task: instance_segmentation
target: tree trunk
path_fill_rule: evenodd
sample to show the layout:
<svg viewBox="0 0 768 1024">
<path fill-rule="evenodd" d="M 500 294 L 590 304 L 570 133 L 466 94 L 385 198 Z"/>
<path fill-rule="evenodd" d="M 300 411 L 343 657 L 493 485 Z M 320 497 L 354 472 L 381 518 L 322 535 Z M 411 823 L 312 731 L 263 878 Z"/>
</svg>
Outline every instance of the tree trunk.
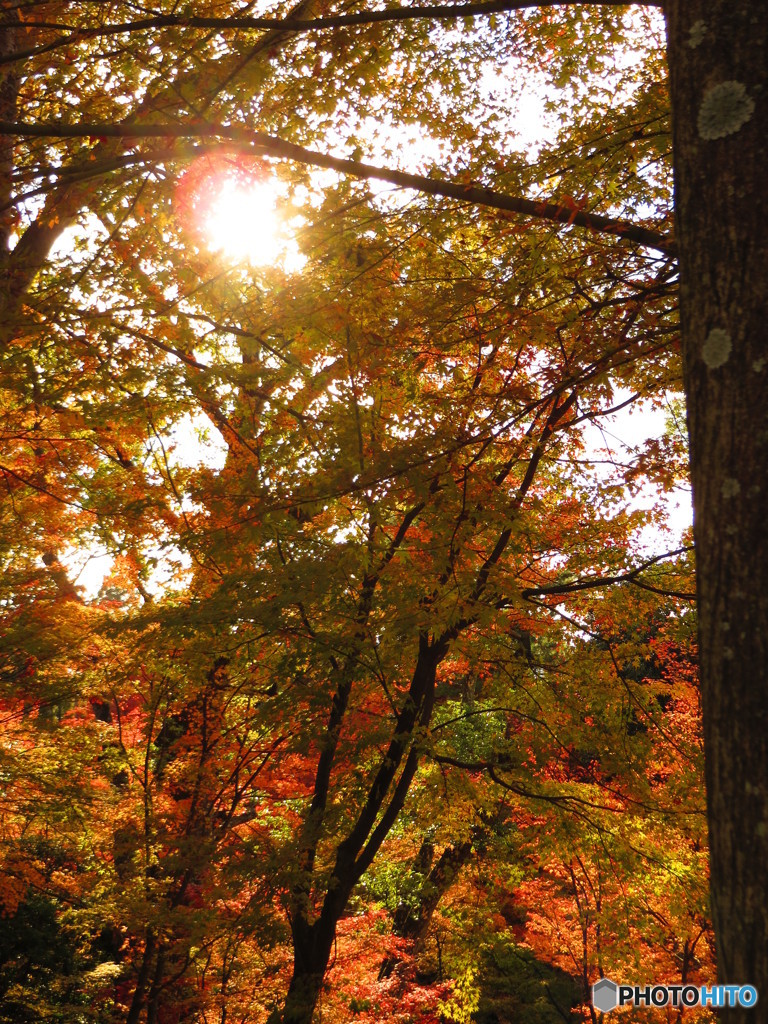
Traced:
<svg viewBox="0 0 768 1024">
<path fill-rule="evenodd" d="M 146 992 L 157 942 L 157 935 L 151 928 L 147 928 L 145 947 L 130 1007 L 126 1019 L 126 1024 L 137 1024 L 144 1008 Z"/>
<path fill-rule="evenodd" d="M 345 897 L 340 899 L 338 915 L 320 916 L 311 926 L 302 920 L 292 922 L 294 958 L 293 972 L 282 1011 L 276 1011 L 270 1016 L 268 1024 L 311 1024 L 315 1009 L 319 1000 L 336 933 L 336 923 L 346 901 Z"/>
<path fill-rule="evenodd" d="M 681 320 L 694 501 L 699 605 L 700 656 L 712 869 L 712 901 L 720 982 L 756 985 L 762 999 L 755 1010 L 730 1010 L 723 1016 L 730 1021 L 768 1021 L 768 587 L 768 298 L 768 3 L 764 0 L 669 0 L 667 18 L 674 148 L 676 229 L 681 271 Z"/>
<path fill-rule="evenodd" d="M 446 847 L 435 865 L 430 870 L 421 888 L 417 905 L 401 904 L 394 915 L 393 935 L 412 941 L 412 954 L 417 955 L 424 946 L 432 919 L 439 904 L 472 854 L 472 841 L 466 840 L 452 847 Z M 412 870 L 420 874 L 424 873 L 431 844 L 424 842 Z M 390 977 L 398 962 L 398 956 L 389 955 L 382 963 L 379 973 L 379 980 Z"/>
<path fill-rule="evenodd" d="M 322 969 L 314 971 L 301 972 L 295 969 L 291 980 L 282 1014 L 279 1018 L 280 1024 L 311 1024 L 315 1009 L 320 997 L 326 965 L 323 965 Z"/>
<path fill-rule="evenodd" d="M 9 247 L 14 218 L 14 210 L 11 204 L 14 163 L 14 138 L 4 135 L 0 140 L 0 268 L 4 264 Z M 18 65 L 12 63 L 4 65 L 0 64 L 0 120 L 15 120 L 17 115 L 17 102 L 21 77 Z M 7 58 L 17 50 L 20 27 L 19 12 L 15 10 L 0 10 L 0 58 Z"/>
</svg>

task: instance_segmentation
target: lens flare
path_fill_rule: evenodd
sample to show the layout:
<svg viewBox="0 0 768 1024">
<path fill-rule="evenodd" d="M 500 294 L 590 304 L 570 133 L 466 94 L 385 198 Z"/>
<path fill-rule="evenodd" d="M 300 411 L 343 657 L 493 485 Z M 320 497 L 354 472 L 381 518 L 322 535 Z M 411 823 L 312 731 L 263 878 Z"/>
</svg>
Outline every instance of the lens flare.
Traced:
<svg viewBox="0 0 768 1024">
<path fill-rule="evenodd" d="M 180 179 L 176 195 L 176 208 L 182 224 L 190 231 L 198 244 L 230 262 L 258 267 L 277 266 L 289 272 L 300 270 L 305 262 L 294 237 L 296 224 L 301 218 L 286 219 L 279 210 L 280 186 L 263 161 L 247 161 L 224 156 L 207 155 L 194 162 Z"/>
<path fill-rule="evenodd" d="M 279 218 L 276 209 L 277 193 L 271 182 L 259 182 L 248 187 L 236 181 L 225 179 L 221 184 L 218 194 L 213 200 L 203 225 L 203 230 L 210 248 L 237 262 L 247 262 L 253 265 L 260 266 L 281 262 L 287 245 L 286 227 Z"/>
</svg>

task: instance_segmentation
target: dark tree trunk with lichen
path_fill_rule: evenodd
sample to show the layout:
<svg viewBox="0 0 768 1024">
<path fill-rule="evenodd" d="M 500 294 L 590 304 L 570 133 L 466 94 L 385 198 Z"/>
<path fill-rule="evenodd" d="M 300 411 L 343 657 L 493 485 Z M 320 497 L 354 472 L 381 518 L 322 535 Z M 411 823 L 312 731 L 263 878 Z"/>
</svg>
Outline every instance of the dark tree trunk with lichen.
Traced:
<svg viewBox="0 0 768 1024">
<path fill-rule="evenodd" d="M 20 24 L 18 10 L 0 11 L 0 63 L 0 94 L 0 120 L 16 120 L 17 102 L 21 76 L 19 66 L 13 63 L 3 63 L 16 50 Z M 14 223 L 14 209 L 12 205 L 12 178 L 14 167 L 14 139 L 9 136 L 0 136 L 0 267 L 4 263 L 6 254 L 10 246 L 10 238 Z"/>
<path fill-rule="evenodd" d="M 670 0 L 667 11 L 676 190 L 676 229 L 681 271 L 681 317 L 694 499 L 700 626 L 700 653 L 712 867 L 712 896 L 720 980 L 725 983 L 753 983 L 762 995 L 755 1010 L 727 1010 L 724 1020 L 768 1021 L 768 588 L 768 342 L 768 4 L 763 0 Z"/>
</svg>

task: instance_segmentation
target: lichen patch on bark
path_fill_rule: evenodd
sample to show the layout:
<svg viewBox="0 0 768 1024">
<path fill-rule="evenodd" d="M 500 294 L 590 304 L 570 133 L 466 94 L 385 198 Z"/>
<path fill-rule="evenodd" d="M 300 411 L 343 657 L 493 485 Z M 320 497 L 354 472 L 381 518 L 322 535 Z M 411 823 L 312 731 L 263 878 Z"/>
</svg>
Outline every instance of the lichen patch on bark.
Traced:
<svg viewBox="0 0 768 1024">
<path fill-rule="evenodd" d="M 703 361 L 710 370 L 719 368 L 727 362 L 730 356 L 732 348 L 731 336 L 728 332 L 720 328 L 712 328 L 709 333 L 702 347 L 701 354 Z"/>
<path fill-rule="evenodd" d="M 739 131 L 751 118 L 755 108 L 754 100 L 749 96 L 744 85 L 737 81 L 730 80 L 719 83 L 708 90 L 704 95 L 697 119 L 698 135 L 708 141 L 725 137 Z"/>
</svg>

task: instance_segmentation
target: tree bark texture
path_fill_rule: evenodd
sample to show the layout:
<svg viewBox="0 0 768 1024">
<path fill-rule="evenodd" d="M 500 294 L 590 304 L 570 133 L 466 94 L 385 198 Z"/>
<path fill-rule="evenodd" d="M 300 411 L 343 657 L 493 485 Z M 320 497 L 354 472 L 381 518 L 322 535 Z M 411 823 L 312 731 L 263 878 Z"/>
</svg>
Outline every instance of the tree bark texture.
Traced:
<svg viewBox="0 0 768 1024">
<path fill-rule="evenodd" d="M 761 997 L 756 1009 L 724 1011 L 723 1020 L 768 1021 L 768 587 L 768 315 L 768 2 L 764 0 L 668 0 L 667 19 L 674 149 L 676 230 L 681 272 L 681 322 L 693 489 L 698 582 L 700 658 L 711 852 L 712 903 L 720 982 L 756 984 Z"/>
</svg>

